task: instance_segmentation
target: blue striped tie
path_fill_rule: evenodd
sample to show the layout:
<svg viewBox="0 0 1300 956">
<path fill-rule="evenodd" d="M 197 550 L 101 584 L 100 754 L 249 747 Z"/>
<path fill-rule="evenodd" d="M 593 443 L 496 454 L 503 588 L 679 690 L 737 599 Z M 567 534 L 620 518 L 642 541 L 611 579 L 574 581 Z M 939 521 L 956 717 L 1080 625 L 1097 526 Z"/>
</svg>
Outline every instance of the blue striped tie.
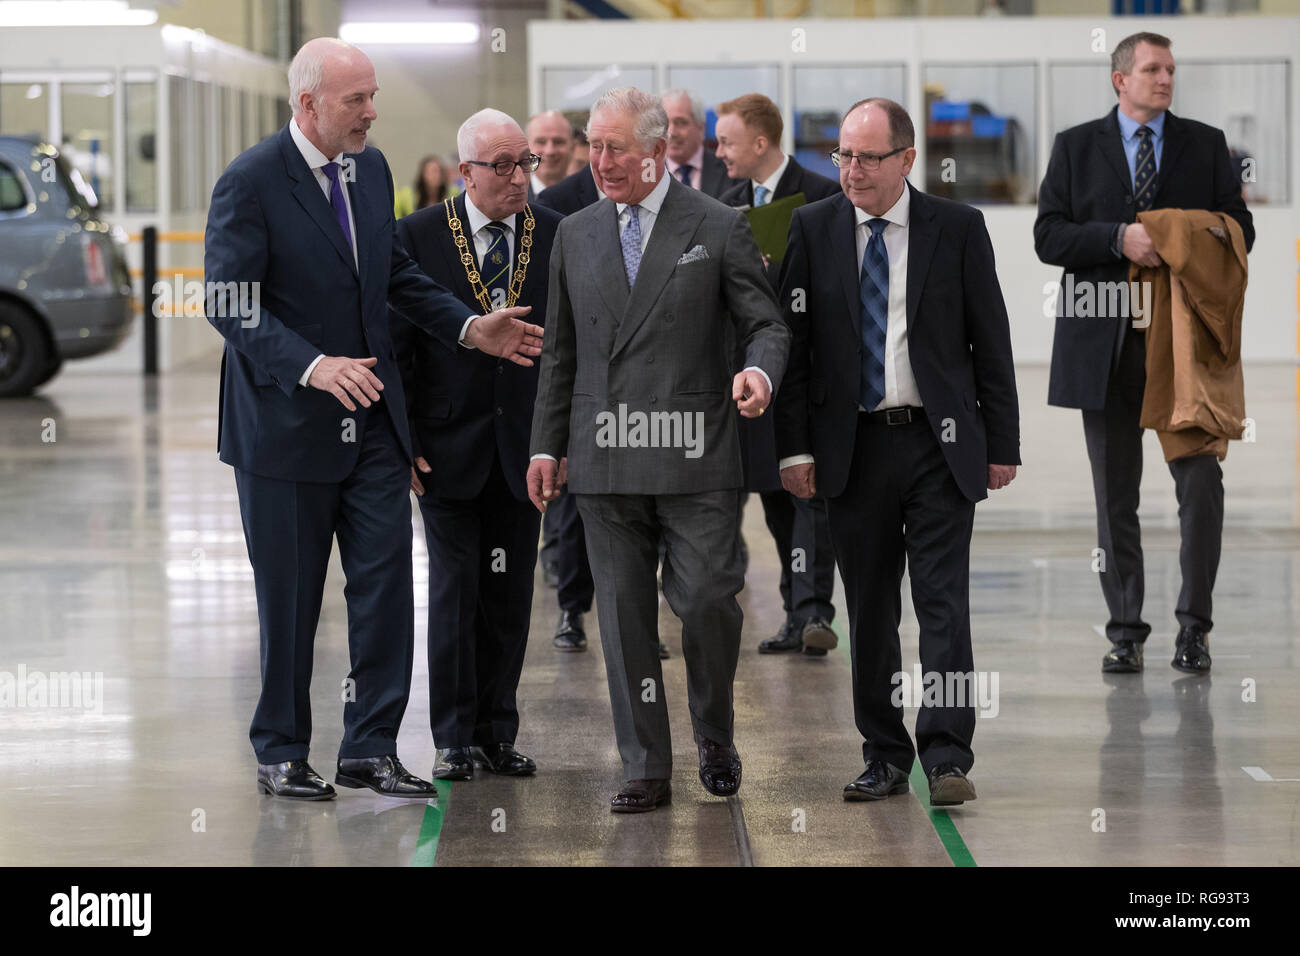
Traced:
<svg viewBox="0 0 1300 956">
<path fill-rule="evenodd" d="M 489 293 L 494 309 L 505 308 L 511 266 L 506 231 L 507 227 L 502 222 L 492 221 L 482 227 L 490 232 L 492 239 L 483 259 L 481 271 L 483 284 Z"/>
<path fill-rule="evenodd" d="M 864 254 L 860 279 L 860 299 L 862 304 L 861 333 L 864 348 L 862 352 L 860 392 L 862 405 L 868 411 L 873 411 L 885 396 L 885 349 L 888 313 L 889 285 L 889 269 L 888 256 L 882 233 L 888 223 L 886 219 L 874 218 L 867 223 L 871 230 Z"/>
<path fill-rule="evenodd" d="M 1145 125 L 1136 130 L 1140 141 L 1136 152 L 1134 178 L 1135 203 L 1139 212 L 1150 209 L 1155 195 L 1157 171 L 1152 140 L 1152 130 Z"/>
</svg>

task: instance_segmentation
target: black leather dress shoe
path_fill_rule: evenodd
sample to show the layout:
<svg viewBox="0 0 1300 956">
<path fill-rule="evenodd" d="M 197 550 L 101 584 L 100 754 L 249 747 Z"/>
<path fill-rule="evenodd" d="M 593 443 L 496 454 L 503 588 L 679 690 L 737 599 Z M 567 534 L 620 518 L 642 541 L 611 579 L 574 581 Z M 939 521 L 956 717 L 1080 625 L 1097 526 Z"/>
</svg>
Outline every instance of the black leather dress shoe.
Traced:
<svg viewBox="0 0 1300 956">
<path fill-rule="evenodd" d="M 1209 673 L 1211 667 L 1211 659 L 1208 649 L 1208 633 L 1196 627 L 1182 627 L 1176 639 L 1176 651 L 1170 665 L 1181 671 L 1197 674 Z"/>
<path fill-rule="evenodd" d="M 335 784 L 355 789 L 368 788 L 386 796 L 403 798 L 424 799 L 436 798 L 439 794 L 433 785 L 409 773 L 394 754 L 366 758 L 338 758 Z"/>
<path fill-rule="evenodd" d="M 847 801 L 859 801 L 882 800 L 891 795 L 905 793 L 909 790 L 908 775 L 896 767 L 881 759 L 872 759 L 866 763 L 864 773 L 843 788 L 843 798 Z"/>
<path fill-rule="evenodd" d="M 584 651 L 587 645 L 581 612 L 562 611 L 560 619 L 553 640 L 553 645 L 558 649 L 564 651 Z"/>
<path fill-rule="evenodd" d="M 778 633 L 773 637 L 761 641 L 758 647 L 759 654 L 769 654 L 798 651 L 803 647 L 802 628 L 798 623 L 787 620 Z"/>
<path fill-rule="evenodd" d="M 945 763 L 934 767 L 928 774 L 931 806 L 937 807 L 959 805 L 968 800 L 977 799 L 973 785 L 961 770 L 951 763 Z"/>
<path fill-rule="evenodd" d="M 484 747 L 474 747 L 470 749 L 475 766 L 485 768 L 495 774 L 511 776 L 524 776 L 534 774 L 537 768 L 535 762 L 530 758 L 516 751 L 512 743 L 497 743 Z"/>
<path fill-rule="evenodd" d="M 838 642 L 838 637 L 828 622 L 821 618 L 815 617 L 808 620 L 804 625 L 802 631 L 802 640 L 804 647 L 804 654 L 810 656 L 825 656 L 829 650 L 836 649 Z"/>
<path fill-rule="evenodd" d="M 724 797 L 734 795 L 740 786 L 742 774 L 742 765 L 735 746 L 724 746 L 697 734 L 695 738 L 699 756 L 699 777 L 703 785 L 711 794 Z"/>
<path fill-rule="evenodd" d="M 297 759 L 274 764 L 258 764 L 257 775 L 258 790 L 265 794 L 304 800 L 327 800 L 336 797 L 336 791 L 310 767 L 305 759 Z"/>
<path fill-rule="evenodd" d="M 1103 657 L 1102 673 L 1135 673 L 1143 671 L 1143 655 L 1141 643 L 1133 640 L 1121 640 L 1113 644 L 1112 649 Z"/>
<path fill-rule="evenodd" d="M 457 747 L 443 749 L 438 751 L 435 765 L 432 774 L 433 779 L 450 780 L 471 780 L 473 776 L 474 764 L 470 747 Z"/>
<path fill-rule="evenodd" d="M 652 811 L 661 804 L 671 803 L 671 790 L 670 781 L 666 779 L 638 779 L 627 781 L 623 787 L 611 800 L 611 811 L 615 813 L 639 813 Z"/>
<path fill-rule="evenodd" d="M 658 655 L 661 660 L 666 660 L 670 658 L 670 654 L 669 649 L 664 642 L 660 641 L 658 644 Z"/>
</svg>

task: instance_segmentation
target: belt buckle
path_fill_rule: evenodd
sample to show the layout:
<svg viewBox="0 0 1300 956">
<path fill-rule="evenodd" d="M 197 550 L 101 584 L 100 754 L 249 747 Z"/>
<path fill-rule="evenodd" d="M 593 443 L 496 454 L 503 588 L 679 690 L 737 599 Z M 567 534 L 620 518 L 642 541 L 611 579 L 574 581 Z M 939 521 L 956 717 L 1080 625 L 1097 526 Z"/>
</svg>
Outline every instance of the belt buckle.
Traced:
<svg viewBox="0 0 1300 956">
<path fill-rule="evenodd" d="M 891 425 L 895 425 L 910 424 L 912 420 L 910 407 L 900 407 L 902 408 L 885 409 L 886 424 Z"/>
</svg>

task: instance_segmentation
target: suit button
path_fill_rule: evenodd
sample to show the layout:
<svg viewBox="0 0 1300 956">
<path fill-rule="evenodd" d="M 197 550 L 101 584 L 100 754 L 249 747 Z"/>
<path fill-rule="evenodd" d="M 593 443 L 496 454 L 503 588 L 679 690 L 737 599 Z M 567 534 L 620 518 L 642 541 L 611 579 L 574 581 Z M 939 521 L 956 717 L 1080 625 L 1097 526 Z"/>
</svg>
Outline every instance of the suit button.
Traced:
<svg viewBox="0 0 1300 956">
<path fill-rule="evenodd" d="M 597 316 L 593 314 L 589 316 L 589 320 L 591 324 L 595 324 L 597 321 Z"/>
<path fill-rule="evenodd" d="M 654 356 L 648 356 L 647 359 L 647 363 L 649 364 L 653 364 L 654 360 Z"/>
<path fill-rule="evenodd" d="M 503 415 L 503 409 L 499 406 L 495 409 L 495 413 L 498 417 L 499 416 Z"/>
<path fill-rule="evenodd" d="M 650 404 L 655 404 L 657 401 L 657 397 L 653 394 L 649 396 L 649 400 Z"/>
<path fill-rule="evenodd" d="M 498 375 L 503 374 L 505 368 L 501 365 L 499 363 L 496 370 Z"/>
<path fill-rule="evenodd" d="M 1133 198 L 1131 194 L 1126 194 L 1124 200 L 1126 204 L 1131 205 L 1133 202 Z"/>
</svg>

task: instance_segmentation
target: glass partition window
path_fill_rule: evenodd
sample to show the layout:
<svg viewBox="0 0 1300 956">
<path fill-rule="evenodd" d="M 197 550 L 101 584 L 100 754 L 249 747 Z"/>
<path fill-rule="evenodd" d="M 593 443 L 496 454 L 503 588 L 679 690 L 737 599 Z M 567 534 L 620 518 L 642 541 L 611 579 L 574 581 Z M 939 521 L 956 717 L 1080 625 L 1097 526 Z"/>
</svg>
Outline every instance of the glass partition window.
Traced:
<svg viewBox="0 0 1300 956">
<path fill-rule="evenodd" d="M 50 101 L 48 83 L 0 82 L 0 135 L 17 136 L 44 141 L 49 138 Z"/>
<path fill-rule="evenodd" d="M 799 163 L 834 180 L 839 180 L 839 171 L 832 164 L 827 154 L 838 145 L 839 124 L 843 115 L 852 104 L 869 97 L 881 96 L 906 106 L 906 67 L 900 63 L 868 66 L 796 66 L 793 70 L 793 118 L 794 154 Z"/>
<path fill-rule="evenodd" d="M 632 86 L 649 91 L 654 91 L 654 68 L 650 66 L 627 66 L 612 64 L 601 67 L 571 68 L 544 68 L 542 108 L 569 111 L 587 110 L 598 97 L 612 88 Z"/>
<path fill-rule="evenodd" d="M 1290 66 L 1289 61 L 1233 62 L 1176 61 L 1173 114 L 1207 123 L 1224 131 L 1234 168 L 1240 171 L 1243 181 L 1243 194 L 1248 202 L 1286 204 L 1290 197 Z M 1049 74 L 1049 117 L 1053 135 L 1067 128 L 1103 116 L 1116 106 L 1108 64 L 1052 64 Z"/>
<path fill-rule="evenodd" d="M 192 208 L 191 198 L 196 166 L 193 136 L 188 133 L 188 122 L 194 113 L 188 101 L 190 83 L 186 78 L 172 75 L 168 77 L 168 90 L 169 104 L 168 113 L 170 164 L 170 208 L 173 213 L 184 212 Z"/>
<path fill-rule="evenodd" d="M 157 86 L 154 81 L 142 82 L 129 82 L 124 85 L 125 99 L 125 198 L 127 212 L 151 212 L 157 209 L 157 165 L 156 156 Z"/>
<path fill-rule="evenodd" d="M 926 144 L 925 189 L 937 195 L 973 203 L 1034 203 L 1038 178 L 1035 159 L 1036 115 L 1036 67 L 1032 64 L 925 65 L 924 67 L 925 102 L 923 132 L 918 122 L 918 135 L 924 135 Z"/>
</svg>

